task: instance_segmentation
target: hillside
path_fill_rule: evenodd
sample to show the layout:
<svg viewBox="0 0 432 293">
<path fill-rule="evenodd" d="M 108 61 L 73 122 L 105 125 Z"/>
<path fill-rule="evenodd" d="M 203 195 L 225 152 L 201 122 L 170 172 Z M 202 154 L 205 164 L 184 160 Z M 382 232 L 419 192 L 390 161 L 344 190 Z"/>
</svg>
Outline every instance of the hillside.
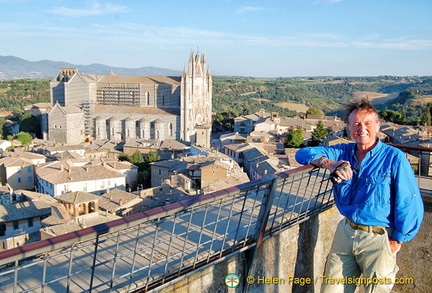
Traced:
<svg viewBox="0 0 432 293">
<path fill-rule="evenodd" d="M 257 112 L 263 108 L 267 112 L 278 112 L 280 116 L 290 116 L 303 115 L 311 106 L 320 109 L 327 115 L 342 116 L 342 109 L 344 104 L 355 97 L 368 97 L 382 113 L 385 118 L 393 122 L 400 123 L 416 124 L 420 123 L 429 125 L 430 117 L 422 117 L 428 108 L 432 115 L 432 77 L 395 77 L 389 76 L 367 77 L 336 77 L 304 78 L 286 78 L 268 79 L 245 77 L 231 77 L 213 76 L 213 110 L 216 114 L 215 119 L 220 122 L 238 116 Z M 0 81 L 0 111 L 10 111 L 22 113 L 24 106 L 33 103 L 49 101 L 49 79 L 40 79 L 24 80 L 16 80 Z M 59 67 L 72 65 L 65 63 L 46 61 L 56 73 L 49 78 L 56 76 Z M 90 72 L 108 70 L 103 65 L 94 66 L 100 68 Z M 127 70 L 123 72 L 119 69 L 116 74 L 132 74 Z M 22 67 L 27 63 L 18 58 L 17 62 L 21 62 Z M 35 67 L 25 68 L 28 72 Z"/>
<path fill-rule="evenodd" d="M 58 75 L 59 69 L 61 67 L 77 67 L 81 73 L 103 74 L 107 74 L 111 71 L 119 75 L 156 75 L 179 76 L 181 75 L 181 71 L 174 70 L 155 67 L 144 67 L 131 69 L 129 68 L 115 67 L 101 64 L 81 65 L 77 65 L 63 62 L 47 60 L 35 61 L 30 61 L 12 56 L 0 56 L 0 81 L 5 80 L 26 79 L 30 78 L 35 79 L 51 78 Z"/>
<path fill-rule="evenodd" d="M 324 114 L 342 116 L 343 105 L 353 98 L 360 97 L 366 97 L 371 100 L 378 110 L 392 110 L 398 112 L 405 122 L 418 123 L 418 118 L 425 109 L 427 104 L 432 101 L 432 77 L 403 77 L 380 76 L 376 77 L 335 77 L 262 79 L 239 77 L 215 77 L 213 87 L 213 103 L 215 112 L 222 113 L 224 117 L 234 117 L 239 115 L 257 112 L 260 109 L 264 109 L 268 112 L 277 112 L 282 116 L 303 115 L 309 107 L 315 107 L 322 110 Z"/>
</svg>

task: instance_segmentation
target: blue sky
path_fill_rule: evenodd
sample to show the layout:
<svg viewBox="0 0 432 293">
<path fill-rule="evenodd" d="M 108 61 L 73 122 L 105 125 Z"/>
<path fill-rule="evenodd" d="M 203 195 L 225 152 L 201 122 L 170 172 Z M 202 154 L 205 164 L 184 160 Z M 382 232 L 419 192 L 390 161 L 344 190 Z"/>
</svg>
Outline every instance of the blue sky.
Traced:
<svg viewBox="0 0 432 293">
<path fill-rule="evenodd" d="M 205 53 L 213 75 L 235 75 L 261 77 L 324 76 L 432 75 L 432 0 L 272 0 L 265 1 L 245 0 L 138 0 L 122 1 L 82 0 L 66 1 L 0 0 L 0 55 L 6 56 L 11 55 L 33 61 L 48 59 L 82 65 L 97 63 L 114 66 L 133 68 L 148 66 L 182 70 L 187 62 L 190 51 Z"/>
</svg>

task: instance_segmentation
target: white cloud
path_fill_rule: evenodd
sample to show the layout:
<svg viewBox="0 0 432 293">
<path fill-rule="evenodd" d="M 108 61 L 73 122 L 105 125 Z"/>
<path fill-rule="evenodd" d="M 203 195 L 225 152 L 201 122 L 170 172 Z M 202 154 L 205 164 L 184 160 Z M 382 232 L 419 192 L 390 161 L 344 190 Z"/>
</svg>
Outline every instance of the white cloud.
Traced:
<svg viewBox="0 0 432 293">
<path fill-rule="evenodd" d="M 372 42 L 365 41 L 353 42 L 353 46 L 358 48 L 369 49 L 376 49 L 399 50 L 428 50 L 432 49 L 432 40 L 428 39 L 415 39 L 407 37 L 399 37 L 401 38 L 389 39 L 380 41 Z"/>
<path fill-rule="evenodd" d="M 105 3 L 101 4 L 98 2 L 94 2 L 92 6 L 88 8 L 80 9 L 71 8 L 63 7 L 58 7 L 47 11 L 50 13 L 59 15 L 63 16 L 74 17 L 81 17 L 101 15 L 117 13 L 121 12 L 125 12 L 129 10 L 127 7 L 123 6 L 114 5 L 109 3 Z"/>
<path fill-rule="evenodd" d="M 245 6 L 240 8 L 235 12 L 238 14 L 240 14 L 251 11 L 259 11 L 266 10 L 265 8 L 249 6 Z"/>
</svg>

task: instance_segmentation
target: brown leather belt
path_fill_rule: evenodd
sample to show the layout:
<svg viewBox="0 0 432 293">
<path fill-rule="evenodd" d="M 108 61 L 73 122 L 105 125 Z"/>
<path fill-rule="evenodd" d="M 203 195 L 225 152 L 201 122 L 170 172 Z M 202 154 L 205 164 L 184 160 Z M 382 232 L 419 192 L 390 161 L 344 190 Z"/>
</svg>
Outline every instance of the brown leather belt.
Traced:
<svg viewBox="0 0 432 293">
<path fill-rule="evenodd" d="M 349 224 L 352 229 L 365 231 L 366 232 L 372 232 L 372 233 L 381 235 L 385 234 L 385 228 L 383 227 L 372 226 L 357 224 L 346 218 L 346 222 Z"/>
</svg>

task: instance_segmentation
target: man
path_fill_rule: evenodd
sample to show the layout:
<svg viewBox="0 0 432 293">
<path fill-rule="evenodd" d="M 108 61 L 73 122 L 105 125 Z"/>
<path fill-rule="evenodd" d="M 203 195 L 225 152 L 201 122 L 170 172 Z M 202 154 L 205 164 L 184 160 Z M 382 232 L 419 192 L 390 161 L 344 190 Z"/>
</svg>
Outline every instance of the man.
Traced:
<svg viewBox="0 0 432 293">
<path fill-rule="evenodd" d="M 334 185 L 335 202 L 340 212 L 345 218 L 338 225 L 326 266 L 322 292 L 353 292 L 360 283 L 365 285 L 366 292 L 390 292 L 397 271 L 396 256 L 403 242 L 409 241 L 418 233 L 424 212 L 422 198 L 412 169 L 403 152 L 380 141 L 377 136 L 381 125 L 377 112 L 367 99 L 360 99 L 347 104 L 345 120 L 349 132 L 355 143 L 343 144 L 326 147 L 302 148 L 296 154 L 296 160 L 302 164 L 311 164 L 330 170 L 344 181 Z M 347 166 L 343 168 L 336 168 L 345 162 Z M 357 279 L 361 276 L 368 279 Z"/>
</svg>

